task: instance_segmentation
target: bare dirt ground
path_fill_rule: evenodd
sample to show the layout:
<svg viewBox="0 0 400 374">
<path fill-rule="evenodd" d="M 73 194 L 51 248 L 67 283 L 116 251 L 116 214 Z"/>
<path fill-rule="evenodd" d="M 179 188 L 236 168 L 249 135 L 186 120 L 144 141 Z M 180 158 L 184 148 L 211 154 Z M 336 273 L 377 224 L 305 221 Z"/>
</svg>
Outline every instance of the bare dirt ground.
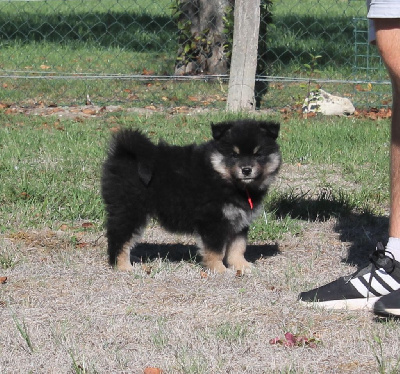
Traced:
<svg viewBox="0 0 400 374">
<path fill-rule="evenodd" d="M 255 267 L 253 273 L 242 277 L 230 272 L 223 275 L 205 273 L 196 261 L 193 238 L 174 236 L 154 225 L 146 231 L 140 252 L 148 261 L 136 264 L 133 273 L 121 273 L 107 266 L 106 241 L 102 233 L 89 232 L 78 222 L 75 228 L 62 227 L 55 232 L 48 229 L 23 231 L 0 236 L 0 253 L 12 260 L 14 266 L 0 269 L 0 324 L 0 373 L 145 373 L 148 367 L 156 368 L 153 372 L 174 373 L 351 373 L 399 372 L 400 324 L 396 321 L 377 320 L 369 311 L 352 312 L 348 311 L 334 312 L 307 308 L 297 303 L 298 293 L 354 271 L 387 231 L 387 217 L 364 221 L 355 214 L 342 218 L 333 216 L 327 220 L 304 219 L 301 234 L 287 234 L 277 242 L 254 242 L 249 247 L 248 254 Z M 286 182 L 303 184 L 304 180 L 293 167 L 284 167 L 276 188 L 285 188 Z M 307 343 L 286 344 L 285 336 L 287 332 L 308 339 Z M 281 340 L 270 344 L 276 336 Z"/>
</svg>

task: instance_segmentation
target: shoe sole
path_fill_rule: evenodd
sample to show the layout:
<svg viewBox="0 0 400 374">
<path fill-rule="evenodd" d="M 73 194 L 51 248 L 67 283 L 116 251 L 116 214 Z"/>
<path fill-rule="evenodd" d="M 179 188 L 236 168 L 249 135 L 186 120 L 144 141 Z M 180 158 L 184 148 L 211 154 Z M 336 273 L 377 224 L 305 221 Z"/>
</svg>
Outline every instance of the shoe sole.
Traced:
<svg viewBox="0 0 400 374">
<path fill-rule="evenodd" d="M 386 309 L 382 311 L 383 310 L 375 310 L 374 308 L 374 313 L 379 316 L 384 317 L 400 317 L 400 311 L 397 309 Z"/>
<path fill-rule="evenodd" d="M 313 308 L 318 308 L 330 310 L 347 310 L 351 311 L 356 310 L 364 310 L 373 311 L 375 302 L 381 298 L 379 297 L 370 297 L 368 300 L 364 298 L 358 299 L 335 300 L 325 301 L 306 302 L 302 300 L 299 300 L 299 303 L 304 306 Z"/>
<path fill-rule="evenodd" d="M 400 309 L 398 308 L 385 308 L 383 304 L 382 306 L 382 303 L 376 303 L 373 310 L 374 313 L 380 316 L 387 317 L 400 317 Z"/>
</svg>

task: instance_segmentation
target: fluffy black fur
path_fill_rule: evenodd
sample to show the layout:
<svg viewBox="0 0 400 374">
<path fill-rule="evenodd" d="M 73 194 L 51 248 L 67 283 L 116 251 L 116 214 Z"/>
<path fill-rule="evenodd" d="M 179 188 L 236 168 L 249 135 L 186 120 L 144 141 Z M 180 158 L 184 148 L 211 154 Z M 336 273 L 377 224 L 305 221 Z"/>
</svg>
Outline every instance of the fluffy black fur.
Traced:
<svg viewBox="0 0 400 374">
<path fill-rule="evenodd" d="M 250 265 L 244 258 L 248 227 L 258 212 L 263 199 L 280 166 L 281 158 L 279 147 L 276 141 L 279 131 L 279 123 L 248 120 L 212 124 L 213 139 L 206 143 L 198 145 L 174 146 L 161 142 L 157 146 L 137 130 L 123 130 L 116 134 L 112 141 L 108 155 L 103 167 L 102 192 L 107 214 L 106 230 L 107 228 L 109 262 L 122 270 L 128 270 L 132 268 L 130 261 L 130 251 L 138 241 L 150 217 L 155 217 L 164 228 L 172 232 L 193 233 L 199 238 L 198 242 L 204 265 L 214 271 L 221 272 L 226 270 L 225 265 L 243 271 L 249 270 Z"/>
</svg>

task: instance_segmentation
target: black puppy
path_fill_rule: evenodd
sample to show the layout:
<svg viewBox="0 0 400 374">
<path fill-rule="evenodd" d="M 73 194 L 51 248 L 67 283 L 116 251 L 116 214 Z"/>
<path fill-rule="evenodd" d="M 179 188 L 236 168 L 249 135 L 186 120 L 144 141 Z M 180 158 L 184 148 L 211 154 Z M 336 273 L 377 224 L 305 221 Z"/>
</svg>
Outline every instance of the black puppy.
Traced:
<svg viewBox="0 0 400 374">
<path fill-rule="evenodd" d="M 112 142 L 107 159 L 104 163 L 102 181 L 102 195 L 105 203 L 107 215 L 106 227 L 107 231 L 109 262 L 122 270 L 131 270 L 130 251 L 140 239 L 149 218 L 154 217 L 167 230 L 180 233 L 191 233 L 196 235 L 204 265 L 215 272 L 225 272 L 225 264 L 231 268 L 245 272 L 252 267 L 244 258 L 249 226 L 259 212 L 262 205 L 262 201 L 281 164 L 281 155 L 276 141 L 280 127 L 279 123 L 251 120 L 240 120 L 236 121 L 211 124 L 213 140 L 200 145 L 174 146 L 160 142 L 157 146 L 137 130 L 123 130 L 116 134 Z"/>
</svg>

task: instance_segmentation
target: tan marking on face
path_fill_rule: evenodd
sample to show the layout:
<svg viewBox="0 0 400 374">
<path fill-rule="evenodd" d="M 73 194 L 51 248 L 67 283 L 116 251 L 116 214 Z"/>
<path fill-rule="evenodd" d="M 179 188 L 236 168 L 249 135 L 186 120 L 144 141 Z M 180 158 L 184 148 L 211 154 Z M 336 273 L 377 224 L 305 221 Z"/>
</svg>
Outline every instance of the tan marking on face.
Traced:
<svg viewBox="0 0 400 374">
<path fill-rule="evenodd" d="M 253 155 L 257 154 L 260 149 L 260 146 L 256 146 L 258 147 L 255 147 L 253 151 Z"/>
<path fill-rule="evenodd" d="M 240 155 L 240 150 L 236 145 L 235 147 L 234 145 L 233 150 L 235 154 Z"/>
<path fill-rule="evenodd" d="M 252 265 L 244 258 L 244 252 L 245 254 L 247 244 L 245 236 L 238 236 L 231 244 L 227 250 L 226 257 L 226 261 L 230 268 L 236 271 L 238 270 L 243 273 L 247 273 L 251 272 Z"/>
</svg>

